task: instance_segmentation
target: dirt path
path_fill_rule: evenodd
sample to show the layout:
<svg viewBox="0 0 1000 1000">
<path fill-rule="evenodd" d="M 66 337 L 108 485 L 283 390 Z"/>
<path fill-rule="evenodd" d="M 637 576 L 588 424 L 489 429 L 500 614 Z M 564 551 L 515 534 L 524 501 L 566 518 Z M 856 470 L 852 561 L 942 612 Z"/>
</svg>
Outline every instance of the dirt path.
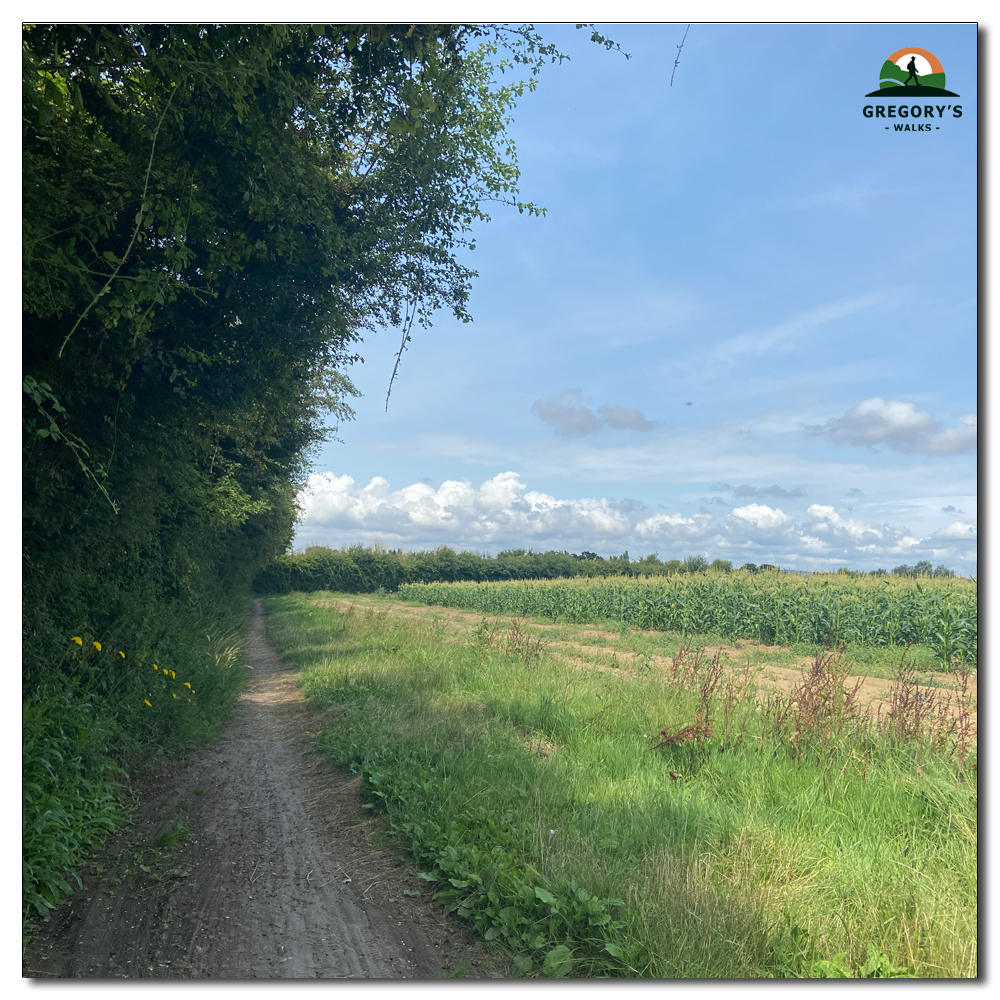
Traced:
<svg viewBox="0 0 1000 1000">
<path fill-rule="evenodd" d="M 24 975 L 31 977 L 219 978 L 365 978 L 502 977 L 497 957 L 489 954 L 420 894 L 428 886 L 370 843 L 380 822 L 359 807 L 358 779 L 343 775 L 310 750 L 318 716 L 309 710 L 297 688 L 294 670 L 281 663 L 265 635 L 262 602 L 257 600 L 247 658 L 253 676 L 219 742 L 175 764 L 167 763 L 146 779 L 136 821 L 113 839 L 83 876 L 85 886 L 41 925 L 25 954 Z M 170 849 L 156 848 L 153 842 L 181 826 L 188 835 Z"/>
</svg>

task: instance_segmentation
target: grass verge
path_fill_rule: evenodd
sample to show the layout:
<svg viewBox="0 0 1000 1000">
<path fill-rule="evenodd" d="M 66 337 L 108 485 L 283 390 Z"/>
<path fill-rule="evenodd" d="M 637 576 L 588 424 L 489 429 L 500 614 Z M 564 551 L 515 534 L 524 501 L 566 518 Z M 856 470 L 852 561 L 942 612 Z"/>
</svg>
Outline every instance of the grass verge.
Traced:
<svg viewBox="0 0 1000 1000">
<path fill-rule="evenodd" d="M 444 904 L 484 935 L 512 949 L 512 974 L 686 978 L 976 976 L 976 752 L 963 717 L 916 687 L 912 668 L 898 669 L 888 713 L 875 719 L 856 706 L 835 658 L 819 656 L 791 695 L 761 694 L 752 666 L 734 671 L 682 648 L 668 668 L 632 664 L 612 673 L 565 664 L 520 630 L 488 623 L 464 640 L 445 642 L 442 627 L 376 612 L 342 613 L 297 595 L 269 600 L 271 634 L 285 657 L 300 664 L 305 694 L 320 708 L 343 704 L 346 713 L 323 733 L 323 744 L 338 763 L 364 775 L 362 790 L 369 807 L 386 814 L 390 829 Z"/>
</svg>

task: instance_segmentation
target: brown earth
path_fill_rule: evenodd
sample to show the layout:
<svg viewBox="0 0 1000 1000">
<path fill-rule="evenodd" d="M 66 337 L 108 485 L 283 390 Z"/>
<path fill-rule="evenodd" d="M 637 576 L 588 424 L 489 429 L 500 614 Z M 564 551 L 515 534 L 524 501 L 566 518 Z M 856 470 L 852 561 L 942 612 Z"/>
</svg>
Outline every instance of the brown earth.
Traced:
<svg viewBox="0 0 1000 1000">
<path fill-rule="evenodd" d="M 131 823 L 111 839 L 82 875 L 84 886 L 40 925 L 24 953 L 23 976 L 34 978 L 446 978 L 456 976 L 495 978 L 505 976 L 502 956 L 481 946 L 428 899 L 428 884 L 372 843 L 383 824 L 360 807 L 359 779 L 336 770 L 314 748 L 314 735 L 324 719 L 308 708 L 299 691 L 294 667 L 281 662 L 266 636 L 262 601 L 256 601 L 247 657 L 252 679 L 219 741 L 179 762 L 165 762 L 140 782 L 138 808 Z M 188 833 L 171 848 L 157 848 L 154 843 L 180 826 Z"/>
</svg>

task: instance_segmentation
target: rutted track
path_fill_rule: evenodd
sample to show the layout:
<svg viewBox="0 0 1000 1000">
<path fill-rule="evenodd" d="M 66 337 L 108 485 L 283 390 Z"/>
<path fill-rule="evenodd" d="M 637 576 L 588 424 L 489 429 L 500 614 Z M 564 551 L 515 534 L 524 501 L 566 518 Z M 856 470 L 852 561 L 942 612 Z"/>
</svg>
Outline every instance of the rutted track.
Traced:
<svg viewBox="0 0 1000 1000">
<path fill-rule="evenodd" d="M 310 751 L 309 729 L 317 729 L 317 717 L 306 706 L 296 686 L 294 670 L 280 661 L 266 637 L 262 603 L 257 600 L 247 658 L 252 680 L 218 743 L 192 754 L 182 764 L 161 768 L 148 783 L 134 823 L 114 838 L 84 875 L 85 886 L 43 923 L 26 951 L 24 975 L 32 977 L 228 978 L 440 978 L 465 968 L 470 976 L 497 975 L 488 956 L 425 899 L 404 895 L 427 887 L 369 844 L 371 820 L 359 807 L 356 780 L 338 773 Z M 189 838 L 166 855 L 147 848 L 156 837 L 180 822 L 189 830 Z"/>
</svg>

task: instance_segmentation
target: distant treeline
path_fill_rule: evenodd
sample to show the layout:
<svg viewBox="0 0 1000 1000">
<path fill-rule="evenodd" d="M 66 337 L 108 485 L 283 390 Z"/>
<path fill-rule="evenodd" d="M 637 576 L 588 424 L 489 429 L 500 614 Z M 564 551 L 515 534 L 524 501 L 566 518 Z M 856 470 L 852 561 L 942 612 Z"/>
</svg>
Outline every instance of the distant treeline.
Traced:
<svg viewBox="0 0 1000 1000">
<path fill-rule="evenodd" d="M 284 555 L 258 573 L 253 584 L 258 593 L 286 593 L 292 590 L 306 592 L 325 590 L 350 593 L 393 592 L 406 583 L 485 582 L 616 576 L 669 576 L 713 571 L 732 572 L 732 561 L 720 559 L 712 561 L 694 554 L 683 560 L 662 560 L 654 553 L 632 561 L 627 552 L 606 558 L 588 551 L 577 554 L 561 551 L 534 552 L 522 549 L 505 550 L 494 556 L 442 546 L 432 551 L 406 551 L 356 545 L 340 549 L 315 545 L 298 554 Z M 900 566 L 891 571 L 894 575 L 914 576 L 919 575 L 954 576 L 953 572 L 940 565 L 935 571 L 929 563 L 918 563 L 916 567 Z M 753 573 L 779 570 L 775 565 L 746 563 L 740 568 Z M 886 570 L 875 570 L 872 575 L 889 575 Z"/>
</svg>

